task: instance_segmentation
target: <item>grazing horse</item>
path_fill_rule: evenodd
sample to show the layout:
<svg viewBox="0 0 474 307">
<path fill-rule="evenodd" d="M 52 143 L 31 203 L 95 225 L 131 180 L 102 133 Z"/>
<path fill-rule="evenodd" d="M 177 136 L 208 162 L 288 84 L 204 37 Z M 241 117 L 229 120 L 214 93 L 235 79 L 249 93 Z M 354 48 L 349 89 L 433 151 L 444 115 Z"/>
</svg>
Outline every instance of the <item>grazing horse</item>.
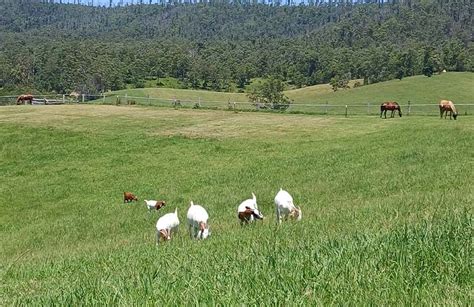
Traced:
<svg viewBox="0 0 474 307">
<path fill-rule="evenodd" d="M 392 101 L 390 102 L 385 102 L 381 104 L 381 112 L 380 116 L 382 119 L 382 114 L 384 114 L 386 119 L 386 115 L 388 109 L 389 110 L 391 111 L 391 118 L 395 117 L 394 116 L 394 111 L 397 110 L 400 117 L 402 117 L 402 114 L 401 109 L 398 103 L 396 102 L 392 102 Z"/>
<path fill-rule="evenodd" d="M 17 97 L 16 103 L 17 105 L 21 104 L 25 104 L 25 102 L 32 104 L 33 99 L 33 95 L 29 94 L 24 94 L 26 95 L 21 95 Z"/>
<path fill-rule="evenodd" d="M 442 120 L 443 114 L 444 112 L 445 114 L 445 119 L 449 111 L 450 118 L 450 120 L 453 116 L 455 121 L 458 115 L 458 114 L 454 105 L 452 101 L 446 100 L 441 100 L 439 104 L 440 113 L 440 117 Z"/>
</svg>

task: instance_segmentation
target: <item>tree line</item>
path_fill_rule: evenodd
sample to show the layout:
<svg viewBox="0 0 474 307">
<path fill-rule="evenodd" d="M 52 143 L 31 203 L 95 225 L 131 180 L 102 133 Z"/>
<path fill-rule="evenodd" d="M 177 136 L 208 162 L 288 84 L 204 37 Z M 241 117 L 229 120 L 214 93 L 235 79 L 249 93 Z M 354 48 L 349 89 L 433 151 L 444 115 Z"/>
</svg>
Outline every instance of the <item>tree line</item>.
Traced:
<svg viewBox="0 0 474 307">
<path fill-rule="evenodd" d="M 276 78 L 296 87 L 325 83 L 339 84 L 341 80 L 360 78 L 367 84 L 424 73 L 429 76 L 445 69 L 451 71 L 473 71 L 472 12 L 470 1 L 453 0 L 443 1 L 365 1 L 356 5 L 350 1 L 312 1 L 314 5 L 294 6 L 249 5 L 223 1 L 193 4 L 155 5 L 140 5 L 108 8 L 78 5 L 47 3 L 43 1 L 24 0 L 0 3 L 0 86 L 5 91 L 25 90 L 62 93 L 72 91 L 92 94 L 131 86 L 142 87 L 147 79 L 178 78 L 180 87 L 221 91 L 242 91 L 253 78 Z"/>
</svg>

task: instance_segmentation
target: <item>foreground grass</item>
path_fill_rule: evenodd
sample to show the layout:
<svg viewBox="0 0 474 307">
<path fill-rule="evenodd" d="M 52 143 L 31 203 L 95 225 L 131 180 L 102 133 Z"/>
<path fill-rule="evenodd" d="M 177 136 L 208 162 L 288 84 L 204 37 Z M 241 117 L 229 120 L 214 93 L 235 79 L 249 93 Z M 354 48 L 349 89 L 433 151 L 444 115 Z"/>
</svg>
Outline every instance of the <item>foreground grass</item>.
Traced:
<svg viewBox="0 0 474 307">
<path fill-rule="evenodd" d="M 465 304 L 472 301 L 472 210 L 473 196 L 472 155 L 474 123 L 468 118 L 448 122 L 435 118 L 408 118 L 381 120 L 376 117 L 333 118 L 293 115 L 154 109 L 135 107 L 83 106 L 23 107 L 0 108 L 1 161 L 0 243 L 1 278 L 0 299 L 2 304 L 196 304 L 200 303 L 241 304 L 337 304 L 351 302 L 358 304 Z M 207 207 L 211 217 L 212 238 L 203 242 L 191 242 L 185 231 L 185 213 L 190 199 Z M 303 221 L 275 228 L 272 200 L 280 186 L 288 189 L 303 209 Z M 154 225 L 159 215 L 172 211 L 176 206 L 182 223 L 180 233 L 172 242 L 156 247 Z M 237 224 L 235 210 L 240 201 L 249 197 L 252 191 L 257 194 L 259 206 L 267 217 L 263 222 L 243 229 Z M 134 191 L 142 199 L 158 198 L 167 200 L 169 205 L 158 213 L 148 213 L 143 203 L 122 205 L 120 196 L 124 190 Z"/>
</svg>

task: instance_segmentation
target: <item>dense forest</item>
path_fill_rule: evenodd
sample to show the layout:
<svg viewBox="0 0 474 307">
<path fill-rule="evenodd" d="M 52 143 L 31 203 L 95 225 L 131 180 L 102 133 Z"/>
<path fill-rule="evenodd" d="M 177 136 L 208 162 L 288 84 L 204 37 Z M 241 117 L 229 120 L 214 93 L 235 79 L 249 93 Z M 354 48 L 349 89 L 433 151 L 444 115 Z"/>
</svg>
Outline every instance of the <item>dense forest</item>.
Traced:
<svg viewBox="0 0 474 307">
<path fill-rule="evenodd" d="M 146 80 L 168 77 L 178 78 L 180 87 L 208 89 L 220 91 L 241 91 L 253 78 L 275 77 L 297 87 L 345 79 L 362 78 L 365 84 L 420 74 L 430 75 L 445 69 L 451 71 L 472 71 L 474 59 L 472 0 L 422 1 L 413 0 L 397 1 L 307 1 L 308 5 L 285 6 L 233 1 L 215 1 L 191 4 L 179 1 L 172 4 L 133 5 L 118 7 L 103 7 L 53 3 L 49 1 L 20 0 L 0 2 L 0 86 L 5 93 L 23 90 L 64 93 L 75 91 L 91 94 L 124 88 L 128 86 L 143 87 Z"/>
</svg>

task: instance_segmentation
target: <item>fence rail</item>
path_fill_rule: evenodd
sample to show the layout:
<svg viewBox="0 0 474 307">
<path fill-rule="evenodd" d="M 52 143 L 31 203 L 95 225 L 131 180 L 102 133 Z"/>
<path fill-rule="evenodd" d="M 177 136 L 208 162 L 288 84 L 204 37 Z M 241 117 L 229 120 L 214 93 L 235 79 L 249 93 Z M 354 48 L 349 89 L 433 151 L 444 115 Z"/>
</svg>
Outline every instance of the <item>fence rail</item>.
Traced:
<svg viewBox="0 0 474 307">
<path fill-rule="evenodd" d="M 84 103 L 97 103 L 117 105 L 142 105 L 162 107 L 203 109 L 234 110 L 235 111 L 269 111 L 293 113 L 300 113 L 350 116 L 351 115 L 380 115 L 380 102 L 373 102 L 346 104 L 312 103 L 291 103 L 284 111 L 280 110 L 274 110 L 262 104 L 257 104 L 249 102 L 237 101 L 224 101 L 204 100 L 200 98 L 190 99 L 144 97 L 123 95 L 81 95 L 77 96 L 65 95 L 36 95 L 33 104 L 61 104 Z M 439 115 L 438 103 L 415 103 L 408 101 L 400 104 L 403 115 Z M 474 103 L 456 103 L 457 110 L 460 115 L 474 115 Z M 15 105 L 17 96 L 0 96 L 0 105 Z M 390 116 L 390 111 L 388 111 L 388 116 Z"/>
</svg>

